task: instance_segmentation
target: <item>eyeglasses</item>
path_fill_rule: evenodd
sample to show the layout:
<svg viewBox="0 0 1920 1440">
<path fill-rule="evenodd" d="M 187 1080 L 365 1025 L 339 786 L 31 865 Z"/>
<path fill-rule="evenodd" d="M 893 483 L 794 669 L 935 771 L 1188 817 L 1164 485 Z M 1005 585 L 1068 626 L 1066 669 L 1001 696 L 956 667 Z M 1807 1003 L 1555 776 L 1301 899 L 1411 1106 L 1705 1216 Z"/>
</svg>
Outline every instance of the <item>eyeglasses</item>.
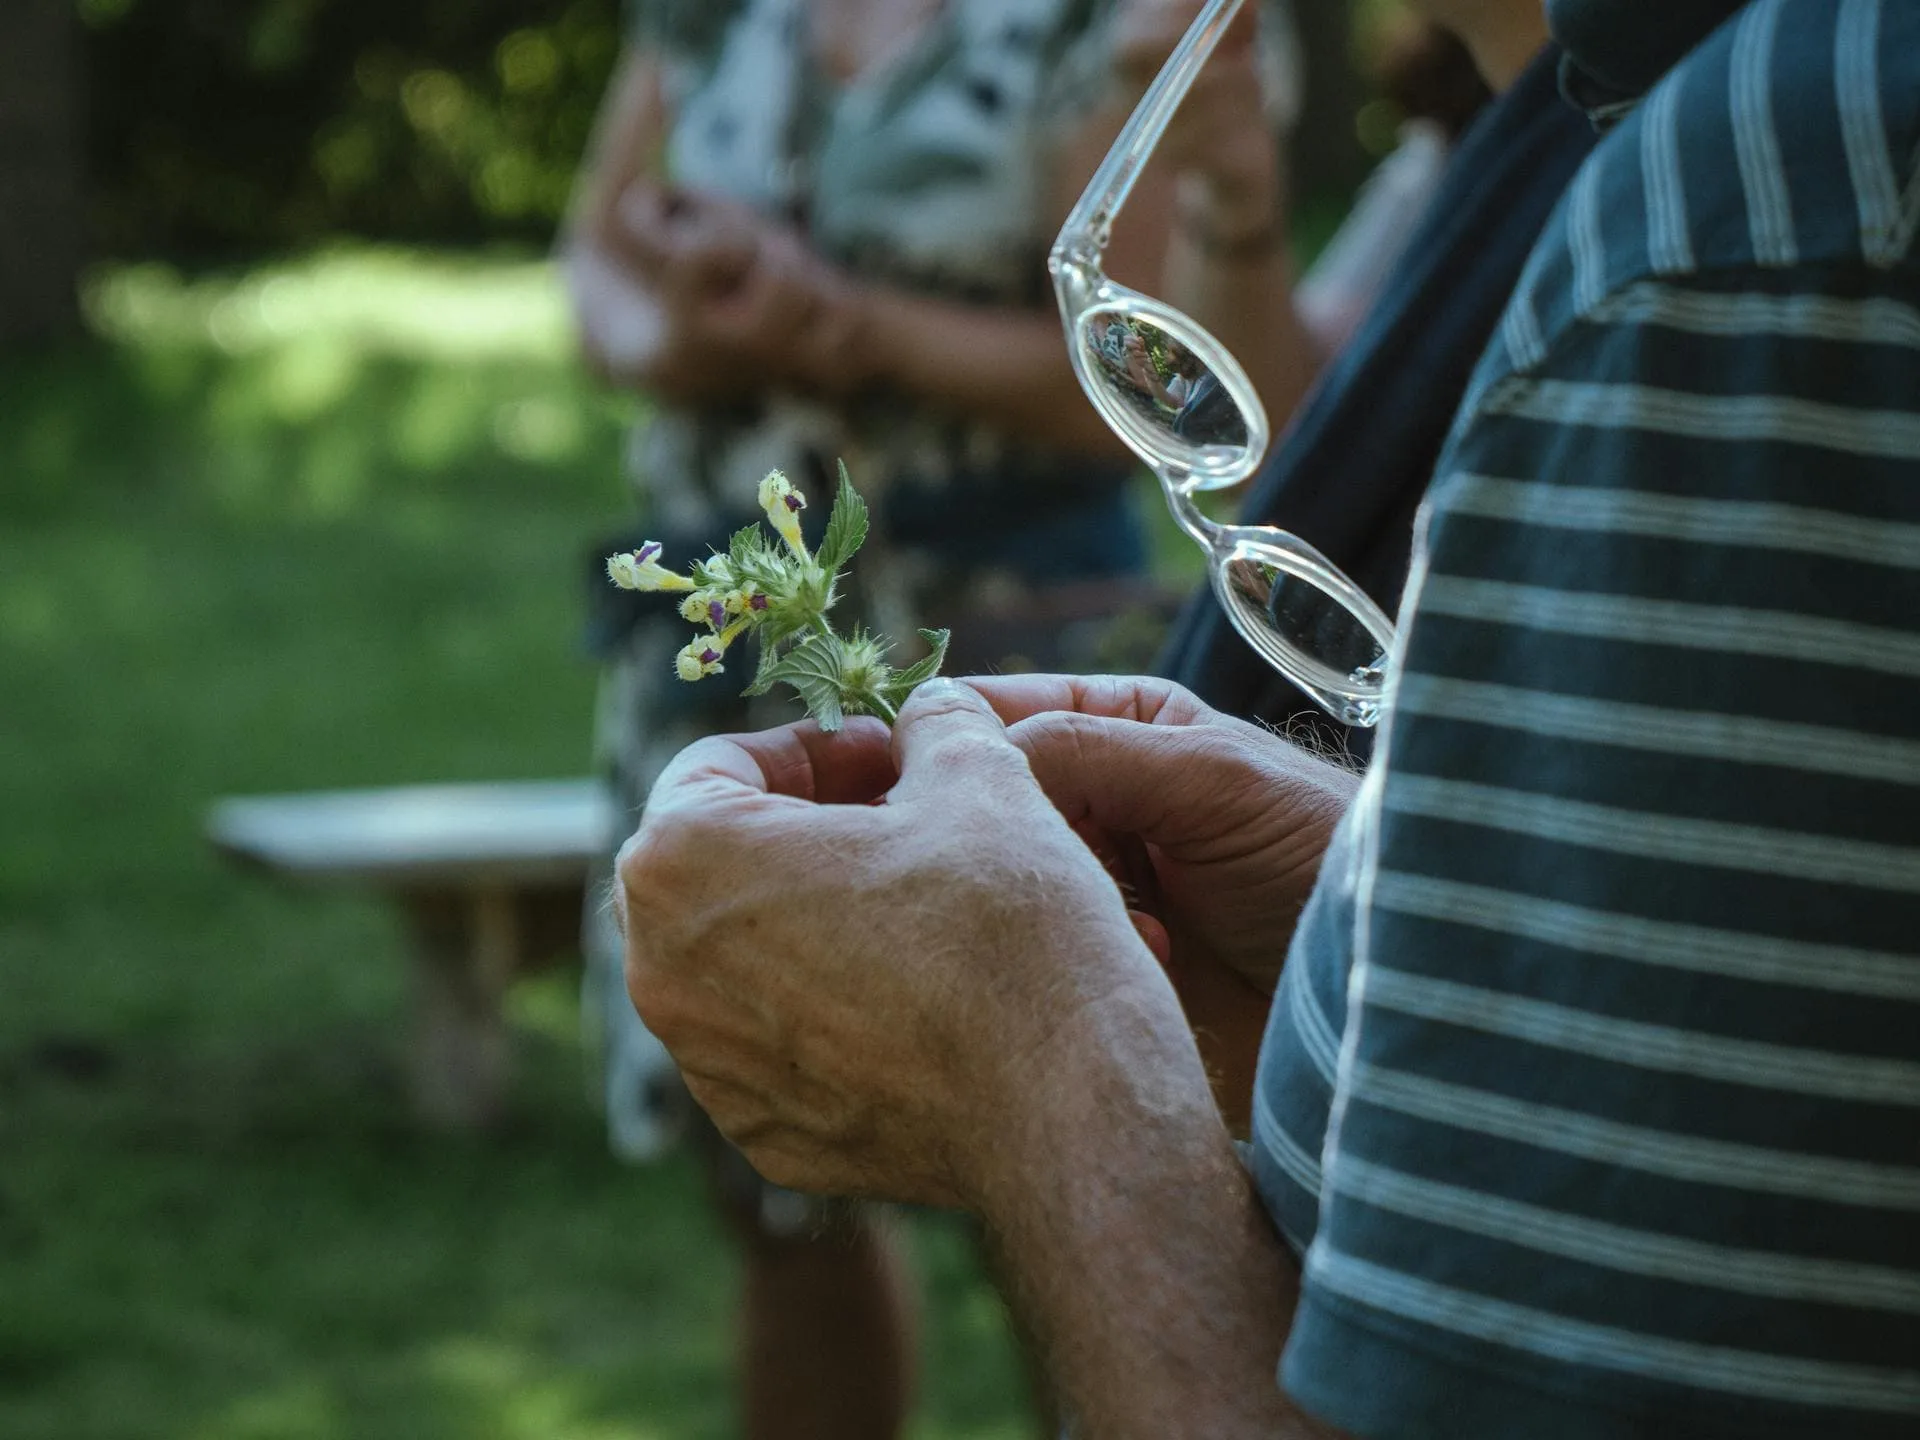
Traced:
<svg viewBox="0 0 1920 1440">
<path fill-rule="evenodd" d="M 1257 470 L 1272 437 L 1267 415 L 1242 365 L 1201 325 L 1172 306 L 1109 280 L 1100 265 L 1115 219 L 1186 93 L 1240 6 L 1241 0 L 1209 0 L 1144 96 L 1065 223 L 1049 258 L 1074 370 L 1089 398 L 1110 426 L 1158 476 L 1175 520 L 1207 552 L 1212 589 L 1237 630 L 1272 665 L 1331 714 L 1347 724 L 1369 726 L 1377 723 L 1394 634 L 1391 621 L 1363 590 L 1306 541 L 1274 526 L 1221 525 L 1201 512 L 1196 496 L 1240 484 Z"/>
</svg>

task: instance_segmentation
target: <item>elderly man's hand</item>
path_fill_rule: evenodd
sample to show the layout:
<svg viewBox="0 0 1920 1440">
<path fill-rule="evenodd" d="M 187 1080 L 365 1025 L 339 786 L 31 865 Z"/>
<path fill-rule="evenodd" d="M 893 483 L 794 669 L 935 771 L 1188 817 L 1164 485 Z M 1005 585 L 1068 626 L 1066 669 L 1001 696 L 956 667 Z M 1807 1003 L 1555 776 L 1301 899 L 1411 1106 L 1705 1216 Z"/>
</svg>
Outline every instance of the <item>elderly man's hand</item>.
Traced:
<svg viewBox="0 0 1920 1440">
<path fill-rule="evenodd" d="M 1035 782 L 1027 761 L 979 695 L 953 682 L 934 682 L 912 697 L 893 732 L 864 720 L 831 737 L 808 725 L 700 742 L 682 754 L 656 784 L 641 828 L 620 857 L 630 991 L 642 1018 L 676 1056 L 695 1098 L 769 1180 L 816 1192 L 882 1196 L 983 1209 L 996 1185 L 1019 1187 L 1031 1178 L 1000 1174 L 1017 1133 L 1059 1108 L 1054 1091 L 1111 1083 L 1110 1037 L 1148 1033 L 1191 1049 L 1173 990 L 1134 929 L 1116 884 Z"/>
<path fill-rule="evenodd" d="M 1212 710 L 1183 688 L 1153 678 L 1022 676 L 973 681 L 1003 718 L 1049 797 L 1125 885 L 1143 933 L 1160 940 L 1154 947 L 1178 993 L 1226 1123 L 1239 1136 L 1248 1132 L 1254 1076 L 1270 1002 L 1295 920 L 1317 876 L 1321 856 L 1357 785 L 1357 778 L 1254 726 Z"/>
<path fill-rule="evenodd" d="M 1265 730 L 1212 709 L 1182 687 L 1155 678 L 1027 676 L 972 680 L 1007 725 L 1040 784 L 1071 824 L 1129 884 L 1134 904 L 1263 992 L 1272 993 L 1294 923 L 1317 877 L 1321 855 L 1360 781 L 1352 772 L 1318 759 Z"/>
</svg>

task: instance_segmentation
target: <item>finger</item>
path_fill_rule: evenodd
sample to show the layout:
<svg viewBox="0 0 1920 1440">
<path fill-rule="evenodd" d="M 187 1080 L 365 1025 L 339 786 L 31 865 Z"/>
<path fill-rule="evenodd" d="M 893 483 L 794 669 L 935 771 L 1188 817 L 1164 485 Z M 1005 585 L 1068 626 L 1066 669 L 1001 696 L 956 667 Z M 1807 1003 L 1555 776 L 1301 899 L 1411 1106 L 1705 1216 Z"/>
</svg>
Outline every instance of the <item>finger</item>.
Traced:
<svg viewBox="0 0 1920 1440">
<path fill-rule="evenodd" d="M 970 782 L 993 784 L 997 777 L 1011 783 L 1029 779 L 1024 759 L 1008 740 L 1005 725 L 978 692 L 957 681 L 941 677 L 918 686 L 902 708 L 893 730 L 893 752 L 900 779 L 889 800 L 906 803 L 946 789 L 964 775 Z"/>
<path fill-rule="evenodd" d="M 1218 746 L 1215 733 L 1056 710 L 1017 723 L 1008 732 L 1012 743 L 1024 754 L 1041 789 L 1071 825 L 1089 824 L 1106 833 L 1135 836 L 1154 845 L 1175 846 L 1195 832 L 1210 832 L 1218 824 L 1217 806 L 1194 806 L 1190 800 L 1196 776 L 1206 773 L 1209 757 L 1200 754 L 1200 745 Z"/>
<path fill-rule="evenodd" d="M 811 720 L 736 739 L 757 760 L 771 793 L 792 796 L 820 805 L 866 805 L 884 796 L 899 779 L 892 754 L 890 729 L 873 717 L 850 717 L 843 728 L 829 734 Z"/>
<path fill-rule="evenodd" d="M 736 284 L 752 262 L 755 239 L 732 226 L 716 225 L 703 205 L 644 181 L 632 186 L 621 196 L 618 253 L 665 298 L 692 302 Z"/>
<path fill-rule="evenodd" d="M 1030 675 L 973 677 L 966 682 L 985 698 L 1003 722 L 1010 726 L 1045 712 L 1064 711 L 1160 725 L 1188 725 L 1209 723 L 1223 718 L 1182 686 L 1154 677 Z"/>
<path fill-rule="evenodd" d="M 685 748 L 668 765 L 652 786 L 647 806 L 650 815 L 745 798 L 776 798 L 816 804 L 861 804 L 876 798 L 893 785 L 895 778 L 888 728 L 869 717 L 854 717 L 840 733 L 826 734 L 810 721 L 758 733 L 708 737 Z"/>
<path fill-rule="evenodd" d="M 704 210 L 698 212 L 679 238 L 683 259 L 691 275 L 710 288 L 729 288 L 740 283 L 756 263 L 764 248 L 758 231 L 730 221 L 724 216 Z"/>
</svg>

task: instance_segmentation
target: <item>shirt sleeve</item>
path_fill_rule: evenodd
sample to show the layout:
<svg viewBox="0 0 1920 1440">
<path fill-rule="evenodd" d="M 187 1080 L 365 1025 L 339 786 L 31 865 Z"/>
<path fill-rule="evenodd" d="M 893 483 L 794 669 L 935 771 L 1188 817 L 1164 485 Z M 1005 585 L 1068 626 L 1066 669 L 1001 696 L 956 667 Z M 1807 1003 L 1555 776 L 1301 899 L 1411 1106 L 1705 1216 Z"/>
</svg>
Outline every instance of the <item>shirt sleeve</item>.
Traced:
<svg viewBox="0 0 1920 1440">
<path fill-rule="evenodd" d="M 1308 1409 L 1368 1440 L 1444 1435 L 1602 1440 L 1657 1434 L 1911 1436 L 1920 1422 L 1920 645 L 1920 271 L 1853 266 L 1729 272 L 1627 286 L 1562 332 L 1538 364 L 1483 391 L 1440 469 L 1414 579 L 1369 853 L 1361 862 L 1355 965 L 1314 1240 L 1282 1382 Z"/>
</svg>

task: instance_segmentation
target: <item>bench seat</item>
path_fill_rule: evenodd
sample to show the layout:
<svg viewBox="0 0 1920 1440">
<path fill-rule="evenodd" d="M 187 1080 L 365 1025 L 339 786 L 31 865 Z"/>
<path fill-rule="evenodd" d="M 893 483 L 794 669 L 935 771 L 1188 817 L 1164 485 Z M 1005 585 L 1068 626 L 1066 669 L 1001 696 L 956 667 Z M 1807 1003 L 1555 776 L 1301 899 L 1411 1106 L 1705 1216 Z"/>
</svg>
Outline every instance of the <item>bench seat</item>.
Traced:
<svg viewBox="0 0 1920 1440">
<path fill-rule="evenodd" d="M 411 1080 L 415 1106 L 428 1122 L 444 1128 L 483 1128 L 500 1113 L 510 1059 L 500 1002 L 513 977 L 561 954 L 576 953 L 587 880 L 625 829 L 605 785 L 591 779 L 436 785 L 235 797 L 218 801 L 208 814 L 207 835 L 218 851 L 238 863 L 304 885 L 364 887 L 390 895 L 409 924 L 416 1010 Z"/>
</svg>

